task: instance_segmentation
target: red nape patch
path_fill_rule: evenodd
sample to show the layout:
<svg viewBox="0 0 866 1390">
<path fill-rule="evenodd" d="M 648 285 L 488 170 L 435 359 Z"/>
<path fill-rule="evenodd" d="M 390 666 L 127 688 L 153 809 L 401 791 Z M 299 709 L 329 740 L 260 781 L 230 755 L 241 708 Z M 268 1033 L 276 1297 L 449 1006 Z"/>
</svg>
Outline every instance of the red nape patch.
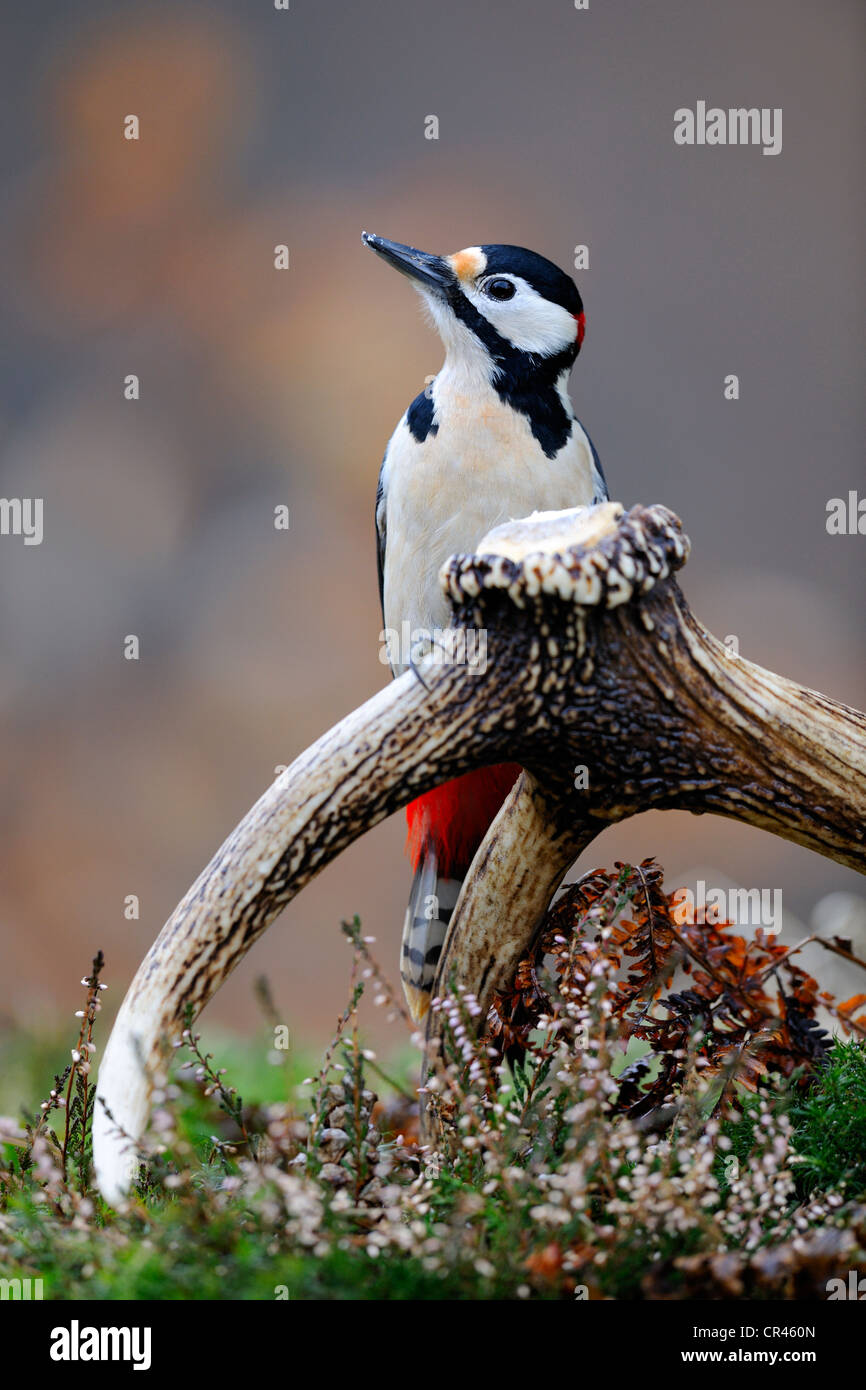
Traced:
<svg viewBox="0 0 866 1390">
<path fill-rule="evenodd" d="M 585 334 L 585 313 L 582 312 L 577 315 L 573 315 L 577 325 L 577 335 L 576 342 L 578 351 L 580 350 Z"/>
<path fill-rule="evenodd" d="M 408 834 L 406 848 L 414 870 L 417 866 L 425 843 L 432 840 L 442 876 L 460 877 L 468 868 L 487 830 L 521 771 L 519 764 L 507 763 L 479 769 L 443 784 L 411 802 L 407 808 Z"/>
</svg>

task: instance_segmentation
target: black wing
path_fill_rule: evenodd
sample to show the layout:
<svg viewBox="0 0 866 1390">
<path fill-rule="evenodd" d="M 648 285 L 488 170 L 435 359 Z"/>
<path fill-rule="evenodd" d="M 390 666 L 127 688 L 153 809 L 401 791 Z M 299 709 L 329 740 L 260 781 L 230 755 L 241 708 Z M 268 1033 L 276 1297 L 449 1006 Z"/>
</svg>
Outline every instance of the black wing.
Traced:
<svg viewBox="0 0 866 1390">
<path fill-rule="evenodd" d="M 377 488 L 375 512 L 375 523 L 377 535 L 377 564 L 380 604 L 384 621 L 384 573 L 386 542 L 386 505 L 383 481 L 384 461 L 380 469 Z"/>
<path fill-rule="evenodd" d="M 577 420 L 589 444 L 597 477 L 601 484 L 601 494 L 596 489 L 596 494 L 593 499 L 593 504 L 608 500 L 610 495 L 605 476 L 598 453 L 582 422 Z"/>
</svg>

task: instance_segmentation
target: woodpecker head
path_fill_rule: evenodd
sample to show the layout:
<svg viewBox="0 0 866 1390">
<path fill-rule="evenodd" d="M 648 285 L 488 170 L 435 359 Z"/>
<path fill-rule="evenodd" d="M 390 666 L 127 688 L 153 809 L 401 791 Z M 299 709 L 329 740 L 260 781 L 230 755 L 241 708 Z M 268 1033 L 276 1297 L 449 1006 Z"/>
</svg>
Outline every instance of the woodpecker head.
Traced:
<svg viewBox="0 0 866 1390">
<path fill-rule="evenodd" d="M 572 279 L 551 262 L 529 250 L 515 246 L 492 244 L 470 247 L 443 258 L 364 232 L 361 241 L 413 282 L 428 305 L 450 359 L 485 355 L 492 377 L 507 376 L 525 381 L 535 375 L 553 380 L 572 366 L 583 341 L 585 323 L 582 299 Z"/>
</svg>

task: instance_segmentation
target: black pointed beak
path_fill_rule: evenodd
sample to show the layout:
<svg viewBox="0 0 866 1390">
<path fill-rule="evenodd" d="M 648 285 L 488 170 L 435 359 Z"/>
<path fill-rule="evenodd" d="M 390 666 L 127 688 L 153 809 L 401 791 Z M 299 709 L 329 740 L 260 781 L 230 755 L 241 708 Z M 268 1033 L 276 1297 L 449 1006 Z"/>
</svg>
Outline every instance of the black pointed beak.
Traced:
<svg viewBox="0 0 866 1390">
<path fill-rule="evenodd" d="M 362 242 L 373 250 L 387 262 L 403 274 L 417 281 L 422 285 L 444 297 L 456 284 L 456 275 L 444 258 L 423 252 L 409 246 L 394 242 L 364 231 L 362 235 Z"/>
</svg>

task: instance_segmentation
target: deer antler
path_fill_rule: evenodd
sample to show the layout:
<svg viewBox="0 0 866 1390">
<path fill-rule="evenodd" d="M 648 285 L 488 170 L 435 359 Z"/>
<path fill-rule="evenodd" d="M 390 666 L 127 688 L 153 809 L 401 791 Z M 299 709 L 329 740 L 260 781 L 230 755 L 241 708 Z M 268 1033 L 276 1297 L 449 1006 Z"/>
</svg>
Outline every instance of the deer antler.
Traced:
<svg viewBox="0 0 866 1390">
<path fill-rule="evenodd" d="M 482 540 L 477 557 L 455 557 L 443 568 L 443 583 L 455 608 L 455 621 L 502 623 L 502 594 L 507 593 L 533 663 L 525 675 L 536 694 L 537 737 L 529 754 L 510 753 L 527 767 L 487 834 L 465 881 L 440 957 L 436 988 L 450 979 L 476 995 L 483 1020 L 495 991 L 510 983 L 566 870 L 604 826 L 650 808 L 712 812 L 752 823 L 866 873 L 866 715 L 730 654 L 694 617 L 671 573 L 685 562 L 689 549 L 678 519 L 661 507 L 635 508 L 625 517 L 617 503 L 590 512 L 569 532 L 567 512 L 501 526 Z M 443 1016 L 431 1011 L 427 1023 L 427 1066 L 436 1057 Z M 569 780 L 579 764 L 586 770 L 585 790 L 577 790 Z"/>
<path fill-rule="evenodd" d="M 456 628 L 487 630 L 487 668 L 460 665 L 432 650 L 409 672 L 335 726 L 291 765 L 244 818 L 175 910 L 142 964 L 123 1002 L 100 1069 L 93 1148 L 99 1185 L 109 1200 L 120 1200 L 135 1168 L 134 1144 L 146 1126 L 152 1082 L 166 1041 L 178 1034 L 187 1007 L 197 1014 L 277 913 L 320 869 L 365 831 L 427 789 L 474 767 L 515 760 L 526 769 L 478 851 L 449 930 L 436 980 L 455 978 L 486 1004 L 524 952 L 566 868 L 604 825 L 652 807 L 713 811 L 757 825 L 866 871 L 866 716 L 728 654 L 692 615 L 674 579 L 689 550 L 678 519 L 662 507 L 624 509 L 610 503 L 592 509 L 539 515 L 491 532 L 472 557 L 453 557 L 441 572 Z M 588 790 L 574 787 L 577 764 L 588 769 Z M 436 1015 L 429 1024 L 430 1046 L 437 1046 Z"/>
</svg>

